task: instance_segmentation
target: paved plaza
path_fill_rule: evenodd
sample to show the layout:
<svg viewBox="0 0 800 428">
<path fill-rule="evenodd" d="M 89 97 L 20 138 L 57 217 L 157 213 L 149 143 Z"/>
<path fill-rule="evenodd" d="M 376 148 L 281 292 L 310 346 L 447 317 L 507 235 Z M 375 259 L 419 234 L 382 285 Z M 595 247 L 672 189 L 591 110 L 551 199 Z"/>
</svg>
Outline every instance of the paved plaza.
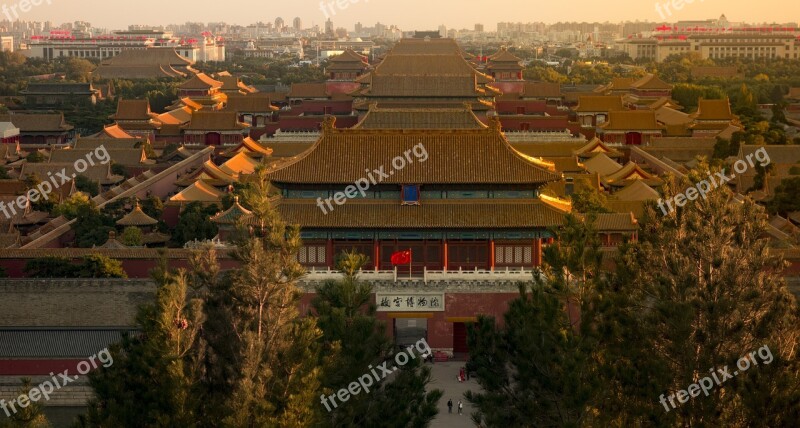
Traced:
<svg viewBox="0 0 800 428">
<path fill-rule="evenodd" d="M 476 426 L 471 422 L 470 415 L 473 409 L 464 397 L 464 393 L 469 390 L 477 391 L 480 388 L 477 382 L 473 377 L 468 381 L 462 382 L 458 382 L 457 378 L 460 368 L 466 364 L 462 361 L 437 363 L 427 366 L 432 367 L 432 374 L 433 380 L 430 387 L 444 391 L 444 394 L 438 404 L 439 409 L 439 413 L 436 418 L 431 424 L 431 428 L 451 428 L 472 427 Z M 464 406 L 463 411 L 463 415 L 459 416 L 457 410 L 457 404 L 459 399 L 463 402 Z M 453 404 L 453 413 L 448 415 L 447 400 L 452 398 Z"/>
</svg>

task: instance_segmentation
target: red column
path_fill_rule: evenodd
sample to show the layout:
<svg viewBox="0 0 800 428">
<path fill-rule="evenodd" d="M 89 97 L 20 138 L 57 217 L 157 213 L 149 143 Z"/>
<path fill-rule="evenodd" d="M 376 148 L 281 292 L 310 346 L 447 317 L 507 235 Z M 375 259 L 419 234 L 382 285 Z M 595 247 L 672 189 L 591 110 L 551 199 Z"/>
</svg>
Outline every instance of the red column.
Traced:
<svg viewBox="0 0 800 428">
<path fill-rule="evenodd" d="M 327 264 L 330 269 L 334 269 L 335 268 L 334 255 L 334 250 L 333 241 L 332 239 L 328 239 L 326 245 L 326 254 Z"/>
<path fill-rule="evenodd" d="M 373 255 L 374 259 L 374 266 L 376 270 L 380 269 L 380 251 L 379 242 L 376 238 L 374 241 Z"/>
<path fill-rule="evenodd" d="M 533 243 L 533 267 L 537 267 L 542 265 L 542 239 L 535 239 Z"/>
<path fill-rule="evenodd" d="M 495 268 L 495 242 L 492 238 L 492 240 L 490 240 L 489 251 L 489 259 L 490 257 L 489 266 L 492 272 Z"/>
<path fill-rule="evenodd" d="M 446 271 L 448 270 L 448 244 L 447 239 L 443 240 L 443 259 L 442 263 L 443 267 L 443 270 Z"/>
</svg>

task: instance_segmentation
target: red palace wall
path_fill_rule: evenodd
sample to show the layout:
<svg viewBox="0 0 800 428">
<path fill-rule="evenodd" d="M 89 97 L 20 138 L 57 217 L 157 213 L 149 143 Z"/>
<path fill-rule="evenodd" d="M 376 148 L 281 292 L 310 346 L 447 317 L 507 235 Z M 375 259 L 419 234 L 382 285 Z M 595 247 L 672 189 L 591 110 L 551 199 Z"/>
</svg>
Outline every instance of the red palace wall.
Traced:
<svg viewBox="0 0 800 428">
<path fill-rule="evenodd" d="M 394 318 L 400 315 L 417 318 L 427 318 L 427 336 L 426 340 L 431 347 L 438 350 L 452 350 L 454 345 L 454 323 L 472 320 L 480 315 L 492 316 L 502 324 L 503 314 L 507 311 L 509 302 L 520 296 L 518 292 L 492 292 L 487 290 L 487 292 L 459 293 L 445 293 L 445 312 L 377 312 L 377 318 L 385 322 L 387 334 L 392 338 L 393 332 Z M 311 302 L 316 295 L 313 293 L 307 293 L 301 298 L 300 307 L 300 314 L 307 314 L 311 309 Z M 428 290 L 417 290 L 421 292 Z"/>
</svg>

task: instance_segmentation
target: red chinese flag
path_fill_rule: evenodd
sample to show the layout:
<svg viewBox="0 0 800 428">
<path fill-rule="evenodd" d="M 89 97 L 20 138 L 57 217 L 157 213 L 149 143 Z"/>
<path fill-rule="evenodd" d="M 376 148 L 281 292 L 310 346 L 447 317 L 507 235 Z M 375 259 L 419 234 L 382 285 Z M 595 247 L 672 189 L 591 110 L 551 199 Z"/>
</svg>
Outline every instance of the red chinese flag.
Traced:
<svg viewBox="0 0 800 428">
<path fill-rule="evenodd" d="M 411 263 L 411 253 L 410 249 L 405 251 L 401 251 L 393 253 L 391 257 L 391 261 L 393 265 L 405 265 Z"/>
</svg>

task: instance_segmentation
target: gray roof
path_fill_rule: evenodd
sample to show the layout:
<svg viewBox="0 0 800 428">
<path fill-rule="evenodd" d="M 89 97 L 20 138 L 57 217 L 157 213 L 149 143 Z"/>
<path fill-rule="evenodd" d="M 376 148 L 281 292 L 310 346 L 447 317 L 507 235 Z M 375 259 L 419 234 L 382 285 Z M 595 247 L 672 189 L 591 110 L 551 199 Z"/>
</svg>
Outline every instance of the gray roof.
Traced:
<svg viewBox="0 0 800 428">
<path fill-rule="evenodd" d="M 0 333 L 0 359 L 28 358 L 32 359 L 73 358 L 85 358 L 93 355 L 113 344 L 121 341 L 123 332 L 136 332 L 126 328 L 98 329 L 19 328 L 18 328 L 1 328 Z"/>
</svg>

